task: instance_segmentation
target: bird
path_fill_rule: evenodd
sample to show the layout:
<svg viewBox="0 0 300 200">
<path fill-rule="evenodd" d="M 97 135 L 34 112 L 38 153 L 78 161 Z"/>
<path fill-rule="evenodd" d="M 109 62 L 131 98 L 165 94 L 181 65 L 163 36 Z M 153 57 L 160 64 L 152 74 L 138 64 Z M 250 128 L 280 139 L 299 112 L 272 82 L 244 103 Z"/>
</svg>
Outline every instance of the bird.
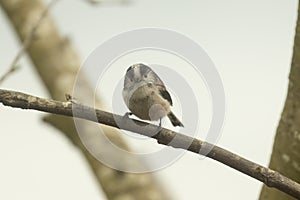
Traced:
<svg viewBox="0 0 300 200">
<path fill-rule="evenodd" d="M 183 127 L 185 126 L 182 123 L 175 115 L 170 108 L 173 104 L 172 99 L 163 82 L 155 72 L 148 66 L 142 63 L 138 63 L 132 65 L 127 69 L 124 80 L 124 85 L 122 93 L 123 99 L 130 112 L 126 113 L 127 116 L 133 114 L 139 118 L 143 120 L 155 121 L 159 120 L 159 126 L 161 126 L 161 119 L 166 116 L 168 117 L 174 127 L 178 126 Z"/>
</svg>

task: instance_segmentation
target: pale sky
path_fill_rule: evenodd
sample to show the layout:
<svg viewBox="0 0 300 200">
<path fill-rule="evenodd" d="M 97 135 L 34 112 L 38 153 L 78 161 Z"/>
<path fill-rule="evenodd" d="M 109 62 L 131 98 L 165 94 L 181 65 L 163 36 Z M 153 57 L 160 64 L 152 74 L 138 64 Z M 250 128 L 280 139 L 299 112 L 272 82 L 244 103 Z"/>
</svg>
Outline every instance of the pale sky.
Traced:
<svg viewBox="0 0 300 200">
<path fill-rule="evenodd" d="M 64 0 L 59 2 L 51 12 L 61 32 L 70 38 L 83 61 L 100 45 L 115 35 L 138 28 L 153 27 L 176 31 L 192 39 L 202 47 L 215 65 L 223 82 L 226 98 L 226 119 L 218 145 L 262 165 L 268 165 L 275 133 L 286 95 L 292 51 L 297 10 L 297 1 L 263 0 L 246 1 L 242 0 L 215 1 L 195 0 L 186 1 L 156 0 L 138 0 L 125 7 L 115 5 L 92 6 L 83 0 L 79 1 Z M 52 199 L 88 199 L 99 200 L 103 199 L 102 192 L 98 190 L 97 183 L 80 153 L 63 135 L 40 120 L 46 114 L 33 111 L 26 111 L 0 106 L 1 115 L 0 154 L 1 159 L 0 174 L 0 199 L 18 200 L 23 199 Z M 208 199 L 252 200 L 258 197 L 262 183 L 208 158 L 203 160 L 191 153 L 185 153 L 178 161 L 154 173 L 176 200 L 201 198 Z M 141 60 L 147 63 L 165 62 L 174 64 L 174 70 L 188 79 L 196 80 L 191 83 L 193 89 L 200 87 L 202 92 L 196 95 L 199 106 L 200 132 L 205 131 L 209 125 L 211 115 L 209 107 L 209 100 L 202 82 L 192 78 L 192 72 L 182 72 L 183 67 L 178 59 L 159 52 L 144 52 L 130 55 L 117 61 L 114 66 L 123 66 L 118 72 L 108 72 L 100 82 L 108 81 L 112 78 L 120 81 L 131 60 Z M 20 63 L 21 69 L 10 77 L 1 87 L 20 91 L 43 97 L 49 97 L 32 67 L 25 56 Z M 0 10 L 1 47 L 0 74 L 4 73 L 20 47 L 14 32 L 2 10 Z M 130 139 L 130 144 L 135 147 L 136 152 L 150 151 L 161 148 L 154 140 L 140 141 Z M 105 101 L 110 110 L 113 96 L 111 87 L 97 89 L 106 94 Z M 180 104 L 180 99 L 176 98 L 174 109 L 179 116 L 186 105 Z M 114 88 L 119 82 L 110 84 Z M 161 77 L 167 81 L 168 77 Z"/>
</svg>

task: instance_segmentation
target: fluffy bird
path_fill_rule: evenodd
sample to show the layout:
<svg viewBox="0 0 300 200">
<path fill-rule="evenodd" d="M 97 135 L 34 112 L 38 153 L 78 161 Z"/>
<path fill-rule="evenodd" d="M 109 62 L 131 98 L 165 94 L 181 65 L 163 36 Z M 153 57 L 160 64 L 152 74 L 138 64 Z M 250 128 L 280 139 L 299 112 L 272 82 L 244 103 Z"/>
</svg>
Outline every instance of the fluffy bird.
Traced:
<svg viewBox="0 0 300 200">
<path fill-rule="evenodd" d="M 161 119 L 167 115 L 173 126 L 179 126 L 183 127 L 183 125 L 170 109 L 170 106 L 172 106 L 172 99 L 163 82 L 159 77 L 149 66 L 140 63 L 132 65 L 128 68 L 125 75 L 123 93 L 122 91 L 123 98 L 127 106 L 131 112 L 128 114 L 133 114 L 140 118 L 140 119 L 153 121 L 160 120 L 159 126 L 161 126 Z"/>
</svg>

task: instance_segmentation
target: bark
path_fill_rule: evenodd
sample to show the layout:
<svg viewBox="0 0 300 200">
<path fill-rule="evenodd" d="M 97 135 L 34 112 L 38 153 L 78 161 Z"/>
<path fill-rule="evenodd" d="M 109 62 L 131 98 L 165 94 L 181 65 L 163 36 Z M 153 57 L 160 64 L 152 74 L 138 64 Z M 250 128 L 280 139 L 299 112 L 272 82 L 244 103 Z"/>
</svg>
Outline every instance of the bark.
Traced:
<svg viewBox="0 0 300 200">
<path fill-rule="evenodd" d="M 80 60 L 74 50 L 71 46 L 68 39 L 61 36 L 55 24 L 49 16 L 47 15 L 36 31 L 34 40 L 30 44 L 27 49 L 28 53 L 33 65 L 52 98 L 59 100 L 65 99 L 65 93 L 71 94 L 77 71 L 81 65 Z M 132 200 L 147 199 L 169 199 L 163 189 L 156 182 L 152 174 L 136 174 L 122 173 L 122 178 L 120 178 L 120 172 L 110 168 L 104 165 L 93 157 L 88 151 L 82 143 L 75 129 L 74 122 L 71 118 L 51 115 L 44 120 L 48 122 L 57 128 L 68 137 L 73 144 L 80 149 L 91 167 L 101 187 L 106 195 L 108 199 L 128 199 Z M 0 0 L 0 4 L 14 27 L 21 41 L 24 41 L 39 18 L 45 9 L 41 0 Z M 107 137 L 114 143 L 123 149 L 130 150 L 126 143 L 116 131 L 108 127 L 103 127 Z M 78 81 L 82 90 L 81 94 L 83 97 L 88 93 L 94 92 L 83 78 Z M 88 130 L 90 124 L 85 121 L 80 121 L 82 127 L 85 127 L 87 131 L 87 136 L 92 138 L 100 133 Z M 96 147 L 96 153 L 102 154 L 106 146 Z M 138 160 L 135 164 L 142 165 Z M 98 107 L 101 108 L 101 103 L 99 102 Z M 109 155 L 113 157 L 118 155 Z"/>
<path fill-rule="evenodd" d="M 296 28 L 296 32 L 294 42 L 293 56 L 289 78 L 288 92 L 286 100 L 279 124 L 277 130 L 269 167 L 296 181 L 296 182 L 300 182 L 300 15 L 300 11 L 298 7 L 298 16 Z M 295 198 L 293 198 L 279 191 L 263 186 L 260 196 L 259 200 L 291 200 Z"/>
<path fill-rule="evenodd" d="M 165 128 L 137 120 L 131 119 L 127 116 L 122 116 L 86 106 L 72 101 L 64 102 L 41 98 L 23 93 L 5 90 L 0 90 L 0 101 L 3 105 L 25 109 L 30 109 L 57 114 L 77 118 L 89 120 L 89 121 L 96 122 L 117 128 L 133 132 L 156 139 L 158 143 L 176 148 L 187 150 L 194 153 L 204 155 L 252 177 L 266 184 L 267 186 L 276 188 L 288 194 L 297 198 L 300 198 L 300 184 L 297 183 L 277 172 L 269 169 L 222 148 L 189 136 L 178 132 L 175 132 Z"/>
</svg>

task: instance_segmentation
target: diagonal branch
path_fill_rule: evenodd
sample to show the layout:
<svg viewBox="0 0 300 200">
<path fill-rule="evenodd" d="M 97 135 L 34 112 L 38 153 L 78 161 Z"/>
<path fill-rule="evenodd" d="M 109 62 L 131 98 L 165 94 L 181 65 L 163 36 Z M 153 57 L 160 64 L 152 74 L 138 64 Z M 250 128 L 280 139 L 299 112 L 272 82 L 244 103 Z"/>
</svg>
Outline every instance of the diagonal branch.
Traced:
<svg viewBox="0 0 300 200">
<path fill-rule="evenodd" d="M 80 86 L 80 91 L 76 98 L 82 99 L 89 94 L 94 94 L 94 90 L 91 86 L 89 81 L 84 74 L 78 75 L 78 70 L 82 64 L 78 55 L 69 39 L 61 34 L 54 21 L 48 13 L 44 18 L 41 24 L 35 32 L 34 37 L 27 49 L 28 55 L 32 62 L 32 66 L 37 72 L 52 99 L 63 100 L 65 93 L 72 93 L 75 79 Z M 162 200 L 171 199 L 165 189 L 152 173 L 133 174 L 124 172 L 120 181 L 119 171 L 108 167 L 97 160 L 84 146 L 84 142 L 92 143 L 93 142 L 90 138 L 99 136 L 97 130 L 90 128 L 90 123 L 84 119 L 77 122 L 85 130 L 84 141 L 83 143 L 76 131 L 76 128 L 73 119 L 57 115 L 47 115 L 44 121 L 53 126 L 69 139 L 82 154 L 86 160 L 95 177 L 99 187 L 104 193 L 107 198 L 111 200 L 123 199 L 140 200 L 138 199 L 152 200 L 154 196 L 156 200 Z M 46 8 L 43 0 L 0 0 L 0 6 L 9 19 L 21 41 L 24 42 Z M 125 150 L 130 151 L 130 146 L 123 140 L 122 135 L 117 133 L 117 129 L 100 125 L 106 137 L 117 146 Z M 104 143 L 100 146 L 94 146 L 93 150 L 95 154 L 100 155 L 108 144 Z M 134 161 L 136 167 L 146 166 L 144 162 L 138 159 L 130 159 L 130 163 Z M 95 100 L 97 107 L 102 108 L 103 104 L 99 95 Z M 125 159 L 120 153 L 117 160 Z M 109 152 L 105 152 L 107 156 L 113 156 Z M 54 2 L 59 0 L 50 0 Z"/>
<path fill-rule="evenodd" d="M 69 102 L 71 101 L 64 102 L 40 98 L 19 92 L 4 90 L 0 90 L 0 101 L 3 105 L 25 109 L 31 109 L 55 114 L 79 118 L 87 120 L 130 131 L 156 139 L 158 143 L 174 147 L 175 148 L 186 149 L 191 152 L 201 154 L 201 149 L 211 148 L 211 150 L 207 156 L 226 165 L 252 177 L 266 184 L 267 186 L 275 188 L 298 199 L 300 198 L 300 185 L 294 181 L 273 170 L 267 168 L 239 156 L 222 148 L 189 136 L 150 124 L 137 120 L 126 118 L 126 117 L 99 110 L 80 104 Z M 153 131 L 160 129 L 160 131 L 156 134 L 152 136 Z M 178 142 L 171 142 L 176 137 Z M 131 120 L 136 124 L 141 126 L 132 125 Z M 96 118 L 94 117 L 96 113 Z"/>
<path fill-rule="evenodd" d="M 19 69 L 18 64 L 19 60 L 25 55 L 28 48 L 32 41 L 35 39 L 37 30 L 47 15 L 49 11 L 54 5 L 58 0 L 52 0 L 41 14 L 37 21 L 34 25 L 30 31 L 30 32 L 24 40 L 24 41 L 21 47 L 17 53 L 15 57 L 10 65 L 8 70 L 0 77 L 0 84 L 2 84 L 7 77 L 8 77 L 17 70 Z"/>
</svg>

